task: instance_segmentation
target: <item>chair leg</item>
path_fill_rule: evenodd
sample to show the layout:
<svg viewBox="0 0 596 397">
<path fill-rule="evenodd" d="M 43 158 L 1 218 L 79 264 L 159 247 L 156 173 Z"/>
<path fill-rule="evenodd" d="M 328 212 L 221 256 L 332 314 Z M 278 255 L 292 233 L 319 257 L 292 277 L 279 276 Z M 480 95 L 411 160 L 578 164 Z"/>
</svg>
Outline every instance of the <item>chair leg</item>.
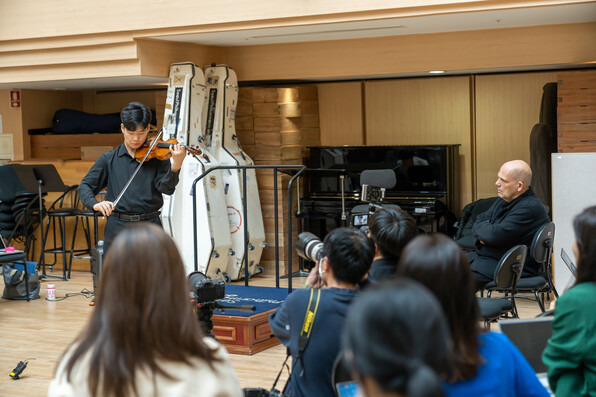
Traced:
<svg viewBox="0 0 596 397">
<path fill-rule="evenodd" d="M 542 313 L 546 312 L 545 311 L 544 304 L 543 305 L 543 300 L 544 294 L 542 294 L 543 296 L 541 299 L 539 296 L 539 294 L 537 290 L 534 290 L 534 294 L 536 298 L 536 300 L 540 308 Z"/>
<path fill-rule="evenodd" d="M 60 222 L 60 229 L 62 246 L 61 247 L 62 254 L 63 268 L 63 279 L 67 281 L 67 267 L 66 242 L 66 219 L 65 217 L 61 217 Z"/>
<path fill-rule="evenodd" d="M 45 231 L 44 235 L 45 237 L 41 242 L 41 251 L 40 255 L 39 264 L 42 268 L 42 275 L 45 276 L 46 274 L 45 251 L 45 245 L 47 244 L 48 238 L 48 234 L 50 226 L 51 221 L 49 216 L 47 219 Z M 42 229 L 44 226 L 42 223 L 40 226 Z M 54 234 L 54 238 L 55 240 L 55 236 Z"/>
<path fill-rule="evenodd" d="M 73 234 L 70 252 L 70 255 L 68 269 L 69 267 L 68 274 L 69 279 L 70 277 L 71 268 L 72 264 L 72 260 L 74 255 L 74 248 L 76 239 L 78 223 L 78 217 L 79 216 L 75 217 L 75 222 L 73 230 Z"/>
<path fill-rule="evenodd" d="M 87 252 L 91 255 L 92 249 L 93 248 L 91 244 L 91 232 L 90 228 L 89 219 L 88 217 L 84 217 L 83 222 L 83 226 L 85 233 L 86 244 L 87 248 Z"/>
<path fill-rule="evenodd" d="M 56 218 L 54 218 L 50 221 L 52 222 L 53 236 L 53 243 L 54 241 L 53 250 L 53 254 L 54 258 L 53 262 L 50 266 L 50 270 L 53 270 L 53 266 L 57 264 L 57 254 L 56 252 L 58 248 L 57 243 L 56 223 Z"/>
<path fill-rule="evenodd" d="M 512 305 L 513 309 L 513 314 L 515 318 L 519 318 L 518 312 L 515 300 L 515 297 L 513 293 L 511 296 Z"/>
</svg>

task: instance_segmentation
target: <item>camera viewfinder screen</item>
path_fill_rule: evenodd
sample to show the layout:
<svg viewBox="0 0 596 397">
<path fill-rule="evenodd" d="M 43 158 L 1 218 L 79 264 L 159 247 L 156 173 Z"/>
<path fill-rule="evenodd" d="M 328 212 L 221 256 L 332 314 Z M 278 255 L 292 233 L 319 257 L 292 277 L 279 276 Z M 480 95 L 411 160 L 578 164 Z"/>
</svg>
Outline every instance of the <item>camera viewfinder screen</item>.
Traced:
<svg viewBox="0 0 596 397">
<path fill-rule="evenodd" d="M 354 215 L 353 222 L 353 226 L 363 226 L 367 225 L 368 221 L 368 214 L 365 214 L 361 215 Z"/>
<path fill-rule="evenodd" d="M 358 382 L 345 382 L 337 383 L 336 385 L 339 397 L 363 397 Z"/>
</svg>

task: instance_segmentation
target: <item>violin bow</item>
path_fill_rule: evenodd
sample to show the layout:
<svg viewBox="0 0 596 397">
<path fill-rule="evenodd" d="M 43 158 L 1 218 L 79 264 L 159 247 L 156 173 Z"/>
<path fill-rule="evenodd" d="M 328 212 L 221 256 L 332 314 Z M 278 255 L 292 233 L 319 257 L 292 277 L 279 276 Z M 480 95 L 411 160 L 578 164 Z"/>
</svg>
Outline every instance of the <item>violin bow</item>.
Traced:
<svg viewBox="0 0 596 397">
<path fill-rule="evenodd" d="M 119 194 L 115 201 L 114 201 L 113 205 L 114 209 L 118 203 L 125 192 L 138 172 L 140 168 L 153 148 L 154 148 L 163 132 L 163 128 L 162 128 L 155 139 L 147 152 L 137 167 L 132 175 L 129 179 L 125 186 Z"/>
</svg>

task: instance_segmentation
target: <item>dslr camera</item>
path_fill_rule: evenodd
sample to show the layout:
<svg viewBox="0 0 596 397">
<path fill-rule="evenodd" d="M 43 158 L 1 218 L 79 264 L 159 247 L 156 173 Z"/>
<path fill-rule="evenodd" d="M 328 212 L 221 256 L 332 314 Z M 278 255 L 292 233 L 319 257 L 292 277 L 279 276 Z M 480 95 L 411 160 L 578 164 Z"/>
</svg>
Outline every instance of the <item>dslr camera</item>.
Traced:
<svg viewBox="0 0 596 397">
<path fill-rule="evenodd" d="M 385 187 L 380 187 L 364 184 L 362 186 L 361 201 L 366 202 L 377 203 L 383 201 L 385 194 Z"/>
<path fill-rule="evenodd" d="M 189 274 L 189 280 L 191 291 L 194 295 L 193 297 L 196 301 L 197 304 L 202 304 L 214 302 L 225 297 L 225 283 L 221 280 L 211 279 L 201 272 L 196 271 Z"/>
<path fill-rule="evenodd" d="M 360 228 L 363 232 L 367 231 L 369 216 L 373 214 L 377 208 L 381 208 L 380 203 L 382 203 L 385 197 L 385 190 L 393 188 L 396 183 L 396 179 L 394 171 L 390 169 L 383 169 L 379 170 L 366 170 L 361 173 L 360 178 L 360 183 L 362 187 L 361 194 L 361 201 L 369 204 L 363 204 L 355 206 L 351 212 L 351 225 L 355 227 Z"/>
</svg>

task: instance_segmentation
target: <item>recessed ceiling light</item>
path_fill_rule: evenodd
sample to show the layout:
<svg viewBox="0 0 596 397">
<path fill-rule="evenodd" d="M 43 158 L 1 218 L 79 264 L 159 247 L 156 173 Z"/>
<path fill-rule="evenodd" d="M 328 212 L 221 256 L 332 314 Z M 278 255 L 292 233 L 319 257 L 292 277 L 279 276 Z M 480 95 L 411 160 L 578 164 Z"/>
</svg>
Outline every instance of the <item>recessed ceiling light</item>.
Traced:
<svg viewBox="0 0 596 397">
<path fill-rule="evenodd" d="M 441 74 L 445 73 L 445 71 L 439 70 L 433 70 L 428 72 L 431 74 Z"/>
</svg>

